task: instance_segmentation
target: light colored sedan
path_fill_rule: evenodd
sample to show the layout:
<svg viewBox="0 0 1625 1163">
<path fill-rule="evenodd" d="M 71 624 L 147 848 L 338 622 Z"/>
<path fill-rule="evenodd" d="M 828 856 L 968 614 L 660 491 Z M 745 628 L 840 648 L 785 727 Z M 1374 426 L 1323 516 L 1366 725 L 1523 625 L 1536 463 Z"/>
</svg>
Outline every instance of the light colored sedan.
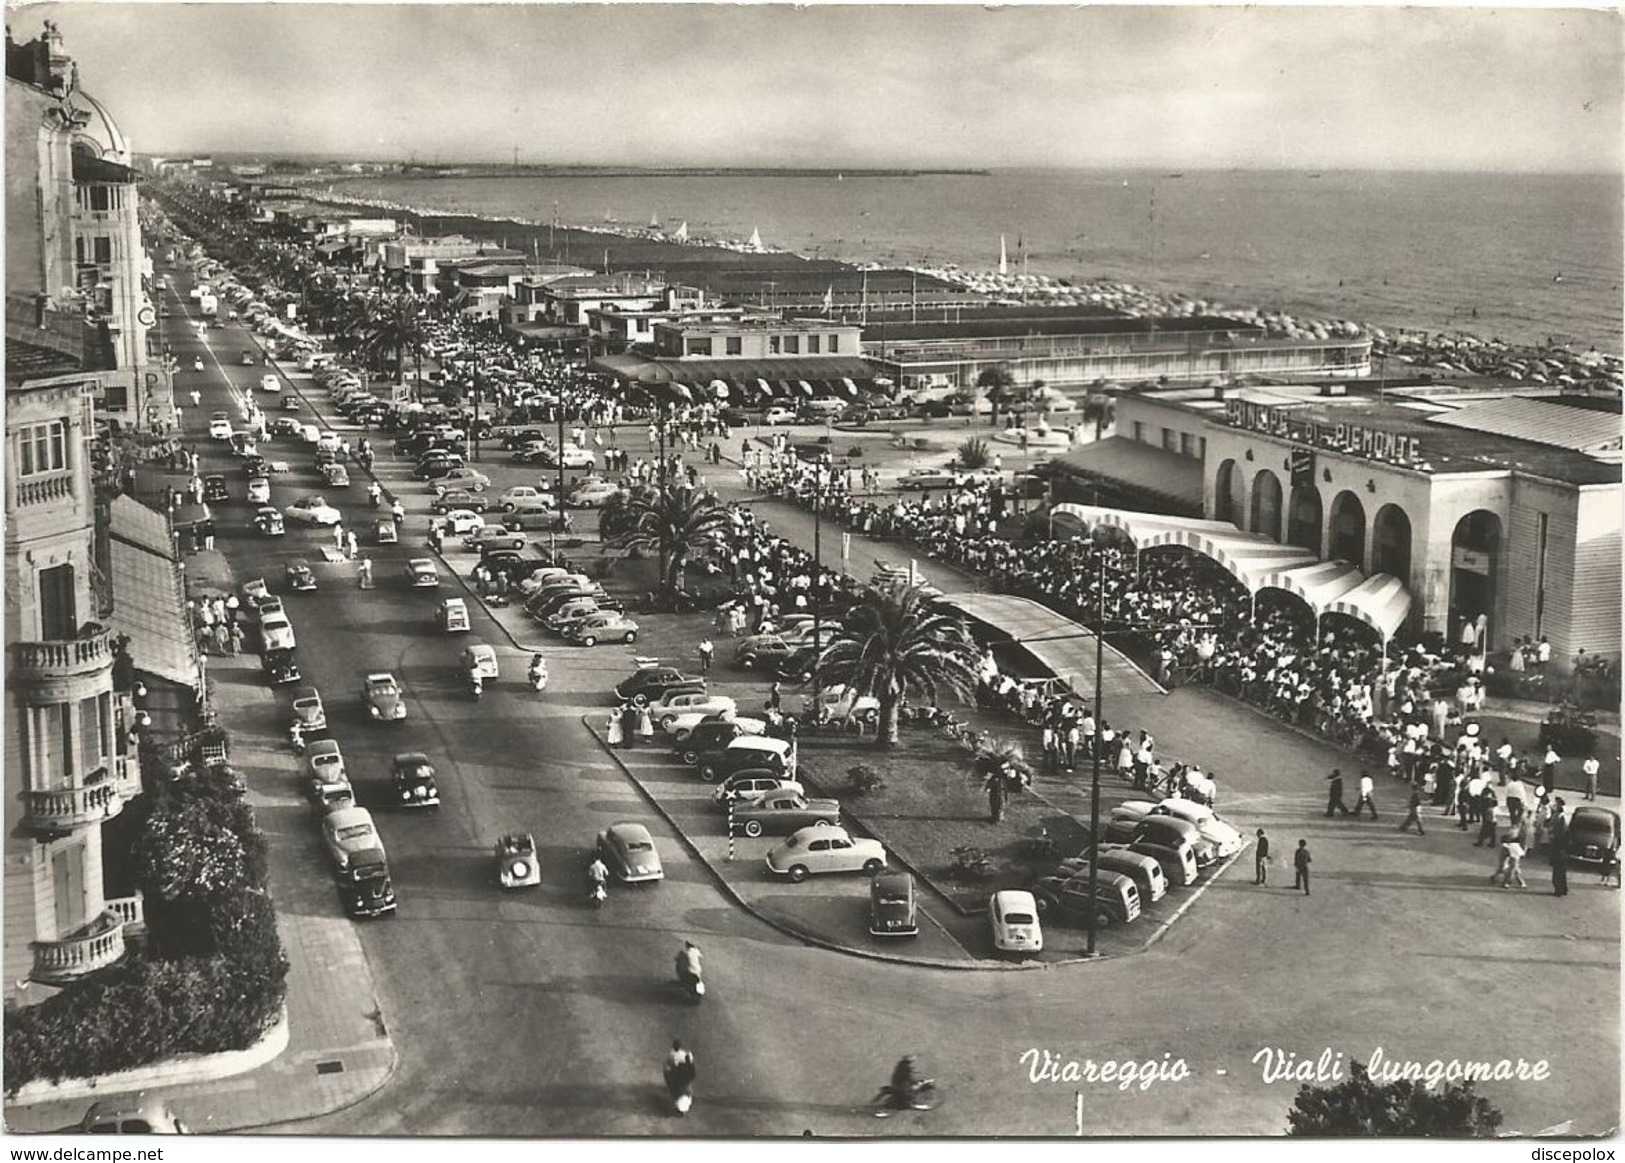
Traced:
<svg viewBox="0 0 1625 1163">
<path fill-rule="evenodd" d="M 765 863 L 769 871 L 798 883 L 815 874 L 850 872 L 859 872 L 872 876 L 886 868 L 887 860 L 882 844 L 872 839 L 851 837 L 845 828 L 834 826 L 808 826 L 800 829 L 768 852 Z"/>
<path fill-rule="evenodd" d="M 1220 817 L 1209 807 L 1184 799 L 1172 797 L 1164 800 L 1153 809 L 1151 815 L 1165 815 L 1184 820 L 1196 826 L 1204 838 L 1212 842 L 1217 850 L 1217 858 L 1224 859 L 1241 851 L 1246 841 L 1241 831 Z"/>
<path fill-rule="evenodd" d="M 630 644 L 635 641 L 639 628 L 637 623 L 623 614 L 612 612 L 601 612 L 593 614 L 570 626 L 563 633 L 567 640 L 585 647 L 592 647 L 601 641 L 618 641 Z"/>
<path fill-rule="evenodd" d="M 571 506 L 581 508 L 594 508 L 602 506 L 608 499 L 620 491 L 619 487 L 606 481 L 588 481 L 581 484 L 569 495 L 568 502 Z"/>
<path fill-rule="evenodd" d="M 268 651 L 281 649 L 292 650 L 296 648 L 296 642 L 294 632 L 290 622 L 284 614 L 270 616 L 262 616 L 260 625 L 264 649 Z"/>
<path fill-rule="evenodd" d="M 331 506 L 320 496 L 305 496 L 285 508 L 284 513 L 287 518 L 315 525 L 330 526 L 338 524 L 342 519 L 342 512 Z"/>
<path fill-rule="evenodd" d="M 485 519 L 481 514 L 468 509 L 454 509 L 446 514 L 443 527 L 446 534 L 453 536 L 465 536 L 485 528 Z"/>
<path fill-rule="evenodd" d="M 247 501 L 252 504 L 262 505 L 270 503 L 270 483 L 267 477 L 254 477 L 249 479 L 247 486 Z"/>
<path fill-rule="evenodd" d="M 793 833 L 805 828 L 826 829 L 839 822 L 840 804 L 834 799 L 809 799 L 798 791 L 776 790 L 762 794 L 754 800 L 735 805 L 730 815 L 733 826 L 751 838 L 770 834 Z"/>
</svg>

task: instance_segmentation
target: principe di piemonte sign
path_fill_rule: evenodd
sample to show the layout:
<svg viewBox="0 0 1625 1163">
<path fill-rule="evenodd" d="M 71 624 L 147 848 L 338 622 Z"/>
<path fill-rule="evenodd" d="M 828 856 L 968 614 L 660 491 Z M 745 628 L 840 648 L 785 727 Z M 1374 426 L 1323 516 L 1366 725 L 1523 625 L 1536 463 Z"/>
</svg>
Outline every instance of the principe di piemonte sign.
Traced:
<svg viewBox="0 0 1625 1163">
<path fill-rule="evenodd" d="M 1302 414 L 1296 409 L 1280 408 L 1232 398 L 1226 401 L 1226 420 L 1231 426 L 1293 441 L 1297 443 L 1378 461 L 1402 464 L 1421 461 L 1421 442 L 1415 437 L 1349 423 L 1322 423 Z"/>
</svg>

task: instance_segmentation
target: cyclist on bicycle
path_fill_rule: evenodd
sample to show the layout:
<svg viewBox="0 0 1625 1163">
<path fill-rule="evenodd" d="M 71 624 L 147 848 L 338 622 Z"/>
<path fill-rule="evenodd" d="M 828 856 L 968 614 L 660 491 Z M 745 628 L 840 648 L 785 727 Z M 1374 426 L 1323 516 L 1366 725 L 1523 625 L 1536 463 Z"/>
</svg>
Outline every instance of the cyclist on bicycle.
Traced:
<svg viewBox="0 0 1625 1163">
<path fill-rule="evenodd" d="M 914 1099 L 920 1088 L 921 1081 L 916 1068 L 916 1061 L 914 1055 L 905 1055 L 894 1067 L 888 1094 L 890 1104 L 897 1109 L 906 1109 L 913 1105 Z"/>
</svg>

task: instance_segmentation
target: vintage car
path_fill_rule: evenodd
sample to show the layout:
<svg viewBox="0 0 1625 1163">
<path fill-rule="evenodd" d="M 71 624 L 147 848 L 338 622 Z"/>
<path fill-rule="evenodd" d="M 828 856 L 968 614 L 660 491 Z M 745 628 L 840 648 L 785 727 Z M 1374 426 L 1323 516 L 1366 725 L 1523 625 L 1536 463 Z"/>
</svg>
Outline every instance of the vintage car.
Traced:
<svg viewBox="0 0 1625 1163">
<path fill-rule="evenodd" d="M 1108 870 L 1102 866 L 1096 870 L 1093 912 L 1097 925 L 1128 924 L 1141 914 L 1141 901 L 1135 880 L 1127 874 Z M 1088 864 L 1084 863 L 1080 870 L 1069 876 L 1053 876 L 1040 879 L 1034 886 L 1032 894 L 1036 899 L 1040 913 L 1057 912 L 1086 917 L 1091 913 Z"/>
<path fill-rule="evenodd" d="M 799 641 L 793 640 L 777 634 L 756 634 L 743 639 L 736 648 L 734 662 L 736 666 L 749 670 L 786 658 L 800 645 Z"/>
<path fill-rule="evenodd" d="M 290 650 L 295 649 L 297 644 L 293 628 L 285 613 L 272 614 L 262 614 L 260 621 L 260 632 L 264 650 L 286 649 Z"/>
<path fill-rule="evenodd" d="M 455 509 L 445 514 L 441 527 L 444 536 L 466 536 L 484 528 L 486 523 L 484 517 L 471 509 Z"/>
<path fill-rule="evenodd" d="M 300 592 L 314 591 L 317 587 L 315 576 L 309 564 L 302 560 L 286 564 L 284 572 L 287 584 L 294 590 Z"/>
<path fill-rule="evenodd" d="M 794 409 L 786 406 L 772 406 L 767 409 L 763 416 L 762 423 L 767 426 L 777 426 L 795 424 L 798 420 L 798 415 Z"/>
<path fill-rule="evenodd" d="M 1621 836 L 1621 820 L 1619 814 L 1609 809 L 1580 805 L 1574 809 L 1568 821 L 1568 860 L 1601 864 L 1606 868 L 1617 857 Z"/>
<path fill-rule="evenodd" d="M 669 733 L 680 718 L 688 714 L 697 713 L 704 715 L 728 713 L 737 713 L 737 703 L 732 697 L 704 692 L 668 691 L 649 705 L 649 712 L 656 725 Z"/>
<path fill-rule="evenodd" d="M 410 586 L 418 588 L 434 588 L 439 586 L 440 581 L 435 563 L 431 558 L 415 558 L 408 561 L 404 567 L 404 573 Z"/>
<path fill-rule="evenodd" d="M 229 440 L 232 434 L 231 424 L 228 418 L 216 417 L 210 421 L 208 431 L 209 438 L 216 440 Z"/>
<path fill-rule="evenodd" d="M 221 474 L 209 474 L 203 478 L 203 498 L 205 503 L 218 503 L 230 501 L 231 497 L 225 476 Z"/>
<path fill-rule="evenodd" d="M 630 701 L 639 706 L 647 705 L 651 699 L 658 700 L 666 690 L 680 686 L 686 689 L 703 691 L 707 685 L 701 676 L 685 674 L 676 667 L 654 665 L 645 667 L 641 666 L 614 688 L 617 698 Z"/>
<path fill-rule="evenodd" d="M 329 812 L 322 821 L 323 839 L 336 874 L 344 878 L 360 854 L 376 851 L 382 856 L 383 846 L 369 811 L 363 808 L 351 806 Z"/>
<path fill-rule="evenodd" d="M 913 876 L 905 871 L 887 870 L 875 876 L 870 884 L 869 933 L 875 936 L 914 936 L 918 934 L 917 905 Z"/>
<path fill-rule="evenodd" d="M 544 628 L 551 633 L 561 634 L 576 623 L 603 611 L 596 597 L 590 596 L 572 597 L 540 620 Z"/>
<path fill-rule="evenodd" d="M 182 1135 L 191 1133 L 186 1124 L 179 1119 L 165 1101 L 139 1094 L 127 1097 L 98 1100 L 92 1104 L 81 1119 L 78 1129 L 88 1134 L 173 1134 Z"/>
<path fill-rule="evenodd" d="M 768 834 L 791 834 L 803 828 L 835 825 L 839 822 L 840 804 L 832 799 L 810 800 L 798 791 L 779 790 L 765 793 L 753 801 L 734 804 L 730 814 L 734 828 L 750 838 Z"/>
<path fill-rule="evenodd" d="M 843 827 L 819 825 L 802 828 L 770 850 L 765 859 L 767 869 L 774 874 L 787 876 L 792 882 L 800 883 L 810 875 L 846 872 L 860 872 L 872 876 L 884 870 L 887 862 L 883 846 L 877 841 L 865 838 L 853 838 Z"/>
<path fill-rule="evenodd" d="M 871 696 L 857 696 L 842 684 L 823 689 L 815 700 L 810 693 L 805 702 L 804 713 L 812 713 L 819 722 L 841 721 L 852 719 L 871 724 L 878 721 L 880 705 L 878 699 Z M 828 641 L 827 629 L 824 640 Z"/>
<path fill-rule="evenodd" d="M 912 468 L 899 475 L 895 486 L 900 490 L 921 490 L 956 487 L 960 483 L 961 474 L 953 468 Z"/>
<path fill-rule="evenodd" d="M 245 349 L 240 352 L 240 362 L 242 366 L 254 366 L 256 362 L 254 353 L 250 350 Z"/>
<path fill-rule="evenodd" d="M 743 735 L 735 738 L 721 748 L 704 752 L 698 757 L 699 776 L 706 782 L 719 782 L 740 771 L 758 768 L 792 774 L 792 746 L 787 740 L 765 736 Z"/>
<path fill-rule="evenodd" d="M 441 514 L 448 514 L 454 510 L 466 510 L 478 513 L 484 513 L 488 506 L 486 499 L 472 491 L 461 489 L 450 489 L 437 495 L 430 505 L 434 512 Z"/>
<path fill-rule="evenodd" d="M 1158 804 L 1151 814 L 1171 816 L 1194 824 L 1205 839 L 1209 840 L 1215 847 L 1218 858 L 1223 859 L 1241 851 L 1246 841 L 1242 832 L 1218 816 L 1211 808 L 1187 799 L 1169 797 Z"/>
<path fill-rule="evenodd" d="M 581 481 L 568 496 L 568 505 L 578 508 L 596 508 L 601 506 L 611 497 L 620 491 L 619 487 L 609 482 L 600 480 Z"/>
<path fill-rule="evenodd" d="M 399 535 L 398 528 L 392 518 L 377 518 L 374 522 L 374 532 L 376 544 L 382 545 L 398 543 Z"/>
<path fill-rule="evenodd" d="M 491 646 L 479 643 L 472 643 L 462 652 L 460 673 L 466 677 L 477 666 L 483 679 L 487 681 L 496 681 L 499 677 L 499 667 L 496 652 Z"/>
<path fill-rule="evenodd" d="M 264 476 L 251 476 L 248 480 L 246 488 L 246 499 L 250 504 L 263 505 L 268 505 L 270 501 L 270 480 Z"/>
<path fill-rule="evenodd" d="M 800 783 L 764 769 L 745 770 L 722 782 L 712 793 L 712 803 L 723 807 L 730 803 L 750 803 L 769 793 L 782 791 L 801 794 L 805 791 Z"/>
<path fill-rule="evenodd" d="M 296 663 L 293 650 L 270 650 L 262 653 L 262 666 L 271 685 L 286 685 L 300 681 L 302 677 L 300 670 Z"/>
<path fill-rule="evenodd" d="M 253 527 L 264 536 L 285 536 L 285 523 L 282 513 L 272 506 L 264 505 L 258 508 L 253 519 Z"/>
<path fill-rule="evenodd" d="M 391 778 L 397 800 L 401 807 L 411 809 L 441 806 L 434 768 L 426 754 L 419 752 L 397 753 L 393 758 L 391 768 Z"/>
<path fill-rule="evenodd" d="M 285 412 L 299 412 L 302 408 L 302 403 L 296 395 L 288 394 L 281 397 L 280 409 Z M 293 432 L 288 434 L 297 436 L 301 433 L 297 427 Z"/>
<path fill-rule="evenodd" d="M 484 553 L 488 549 L 504 548 L 523 549 L 528 545 L 528 540 L 524 533 L 502 526 L 485 525 L 482 521 L 480 527 L 470 530 L 464 537 L 463 542 L 464 548 L 476 552 Z"/>
<path fill-rule="evenodd" d="M 330 526 L 338 524 L 342 519 L 342 512 L 331 506 L 319 495 L 311 495 L 300 498 L 283 511 L 289 519 L 315 525 Z"/>
<path fill-rule="evenodd" d="M 306 795 L 318 810 L 325 811 L 354 801 L 353 791 L 344 766 L 343 757 L 336 740 L 322 739 L 311 743 L 305 757 Z"/>
<path fill-rule="evenodd" d="M 272 423 L 270 430 L 273 436 L 279 437 L 288 436 L 297 437 L 301 435 L 302 424 L 299 420 L 290 416 L 277 417 Z M 296 397 L 289 396 L 288 400 L 296 402 Z"/>
<path fill-rule="evenodd" d="M 684 714 L 677 719 L 670 732 L 675 743 L 674 750 L 683 764 L 691 766 L 698 765 L 702 753 L 723 749 L 735 739 L 747 735 L 764 735 L 768 724 L 765 720 L 746 716 L 706 716 L 695 721 L 694 717 Z"/>
<path fill-rule="evenodd" d="M 593 468 L 595 464 L 595 455 L 591 450 L 580 447 L 572 443 L 566 443 L 559 452 L 557 457 L 550 457 L 548 463 L 556 464 L 562 461 L 563 467 L 567 469 Z"/>
<path fill-rule="evenodd" d="M 321 470 L 328 486 L 336 488 L 348 487 L 350 483 L 350 478 L 346 467 L 341 463 L 334 462 L 323 465 Z"/>
<path fill-rule="evenodd" d="M 340 879 L 339 894 L 346 913 L 353 918 L 370 918 L 395 913 L 397 902 L 384 853 L 380 847 L 372 850 L 358 852 L 351 861 L 348 872 Z"/>
<path fill-rule="evenodd" d="M 1134 883 L 1143 904 L 1153 903 L 1165 897 L 1170 881 L 1156 856 L 1133 851 L 1127 845 L 1097 845 L 1099 869 L 1128 876 Z M 1091 863 L 1090 855 L 1081 855 L 1064 860 L 1057 871 L 1067 877 L 1087 874 Z"/>
<path fill-rule="evenodd" d="M 444 473 L 434 479 L 434 486 L 437 490 L 450 491 L 464 491 L 480 493 L 490 486 L 490 478 L 485 474 L 469 466 L 457 465 L 451 467 Z"/>
<path fill-rule="evenodd" d="M 377 721 L 399 721 L 407 716 L 401 689 L 393 674 L 386 672 L 374 672 L 365 675 L 361 681 L 360 696 L 370 718 Z"/>
<path fill-rule="evenodd" d="M 494 852 L 500 886 L 506 889 L 538 885 L 541 881 L 538 852 L 534 836 L 529 833 L 510 833 L 498 838 Z"/>
<path fill-rule="evenodd" d="M 505 511 L 511 512 L 524 502 L 531 501 L 541 501 L 552 505 L 552 495 L 546 490 L 531 486 L 517 485 L 504 490 L 497 499 L 500 507 Z"/>
<path fill-rule="evenodd" d="M 600 832 L 597 838 L 597 851 L 610 871 L 622 882 L 631 883 L 664 879 L 660 857 L 648 829 L 642 824 L 629 821 L 619 821 Z"/>
<path fill-rule="evenodd" d="M 1042 951 L 1043 943 L 1037 902 L 1033 893 L 1021 890 L 1005 890 L 991 894 L 988 908 L 992 943 L 995 952 L 1035 954 Z"/>
<path fill-rule="evenodd" d="M 592 647 L 601 641 L 615 641 L 630 643 L 635 642 L 639 628 L 637 623 L 622 613 L 611 611 L 606 611 L 593 614 L 570 626 L 563 633 L 565 640 L 586 647 Z"/>
<path fill-rule="evenodd" d="M 437 609 L 436 620 L 441 630 L 448 633 L 467 632 L 470 628 L 468 609 L 465 600 L 461 598 L 449 598 L 441 601 Z"/>
<path fill-rule="evenodd" d="M 304 733 L 325 730 L 328 724 L 324 706 L 318 690 L 313 686 L 305 685 L 294 690 L 291 704 L 294 722 L 298 723 Z"/>
</svg>

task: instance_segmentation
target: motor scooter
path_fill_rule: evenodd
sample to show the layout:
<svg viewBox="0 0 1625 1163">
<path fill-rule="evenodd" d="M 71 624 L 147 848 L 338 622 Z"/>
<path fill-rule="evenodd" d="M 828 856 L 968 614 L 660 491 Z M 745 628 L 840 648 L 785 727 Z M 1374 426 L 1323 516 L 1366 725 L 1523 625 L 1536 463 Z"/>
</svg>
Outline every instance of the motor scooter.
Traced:
<svg viewBox="0 0 1625 1163">
<path fill-rule="evenodd" d="M 589 886 L 589 902 L 595 910 L 601 908 L 607 899 L 607 889 L 602 882 L 592 881 Z"/>
<path fill-rule="evenodd" d="M 470 673 L 469 680 L 470 692 L 473 698 L 478 702 L 483 693 L 484 680 L 478 672 Z"/>
<path fill-rule="evenodd" d="M 306 746 L 303 730 L 299 723 L 295 722 L 289 727 L 289 742 L 290 748 L 296 757 L 301 757 L 305 754 Z"/>
<path fill-rule="evenodd" d="M 545 667 L 540 668 L 532 667 L 529 672 L 528 678 L 533 691 L 540 692 L 544 690 L 548 684 L 549 674 Z"/>
<path fill-rule="evenodd" d="M 677 971 L 677 980 L 692 1003 L 699 1004 L 706 994 L 706 987 L 701 975 L 690 972 L 679 963 Z"/>
</svg>

